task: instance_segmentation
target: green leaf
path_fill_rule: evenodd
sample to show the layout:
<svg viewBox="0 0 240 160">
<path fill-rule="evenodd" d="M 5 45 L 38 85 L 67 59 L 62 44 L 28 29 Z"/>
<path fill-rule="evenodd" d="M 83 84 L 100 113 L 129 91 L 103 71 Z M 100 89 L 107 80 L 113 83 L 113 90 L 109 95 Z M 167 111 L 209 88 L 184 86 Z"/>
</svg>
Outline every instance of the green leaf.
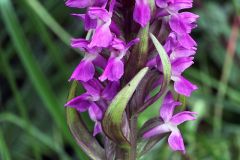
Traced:
<svg viewBox="0 0 240 160">
<path fill-rule="evenodd" d="M 151 32 L 150 34 L 151 40 L 152 40 L 155 47 L 156 47 L 157 51 L 159 54 L 161 60 L 162 66 L 162 70 L 164 77 L 163 83 L 161 89 L 162 93 L 163 91 L 164 93 L 167 88 L 170 82 L 171 76 L 171 64 L 168 56 L 165 50 L 161 44 L 157 39 Z"/>
<path fill-rule="evenodd" d="M 102 126 L 105 133 L 109 138 L 124 148 L 128 148 L 130 144 L 128 140 L 124 135 L 122 129 L 123 115 L 124 117 L 125 110 L 129 101 L 136 89 L 138 85 L 147 72 L 149 67 L 145 67 L 124 87 L 115 97 L 112 101 L 105 114 L 102 122 Z"/>
<path fill-rule="evenodd" d="M 68 107 L 66 109 L 67 122 L 72 134 L 79 145 L 82 149 L 91 159 L 96 160 L 101 160 L 106 159 L 104 153 L 105 153 L 103 149 L 99 144 L 95 138 L 90 134 L 86 126 L 81 117 L 75 109 Z M 72 84 L 68 98 L 68 100 L 70 100 L 75 97 L 75 95 L 77 87 L 77 83 L 75 80 Z"/>
</svg>

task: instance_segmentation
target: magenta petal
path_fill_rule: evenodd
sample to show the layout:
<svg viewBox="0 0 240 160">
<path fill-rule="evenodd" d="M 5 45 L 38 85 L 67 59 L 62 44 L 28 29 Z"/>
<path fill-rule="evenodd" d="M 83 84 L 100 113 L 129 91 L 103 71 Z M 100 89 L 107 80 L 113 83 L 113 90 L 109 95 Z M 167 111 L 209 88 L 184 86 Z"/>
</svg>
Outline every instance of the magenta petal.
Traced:
<svg viewBox="0 0 240 160">
<path fill-rule="evenodd" d="M 184 58 L 179 58 L 175 60 L 171 63 L 172 67 L 172 75 L 177 76 L 179 76 L 188 68 L 194 63 L 193 61 L 193 57 L 182 57 Z"/>
<path fill-rule="evenodd" d="M 178 131 L 173 131 L 170 135 L 168 139 L 168 141 L 170 148 L 174 151 L 180 151 L 184 153 L 185 153 L 185 148 L 182 136 L 180 132 Z"/>
<path fill-rule="evenodd" d="M 197 18 L 199 18 L 199 16 L 189 12 L 184 12 L 174 15 L 172 15 L 169 23 L 170 26 L 173 31 L 179 34 L 184 34 L 191 33 L 191 30 L 197 26 L 196 23 Z"/>
<path fill-rule="evenodd" d="M 93 61 L 94 65 L 95 65 L 101 68 L 105 68 L 107 64 L 107 60 L 102 56 L 99 54 L 97 56 Z"/>
<path fill-rule="evenodd" d="M 99 47 L 108 47 L 110 44 L 113 38 L 113 36 L 110 30 L 109 25 L 111 24 L 106 23 L 104 24 L 103 25 L 98 27 L 95 32 L 92 38 L 92 40 L 90 44 L 87 46 L 91 48 L 96 46 Z"/>
<path fill-rule="evenodd" d="M 82 60 L 78 66 L 76 68 L 72 74 L 72 75 L 69 80 L 71 81 L 72 80 L 76 80 L 86 82 L 94 77 L 95 69 L 93 64 L 92 61 L 86 60 Z"/>
<path fill-rule="evenodd" d="M 94 2 L 94 6 L 103 7 L 104 8 L 105 7 L 107 2 L 109 1 L 107 0 L 94 0 L 95 4 Z"/>
<path fill-rule="evenodd" d="M 165 121 L 163 122 L 168 122 L 172 117 L 174 110 L 176 106 L 181 105 L 181 103 L 179 102 L 174 101 L 174 99 L 171 92 L 168 92 L 163 101 L 162 108 L 161 106 L 160 113 L 160 117 Z"/>
<path fill-rule="evenodd" d="M 144 133 L 143 137 L 146 138 L 154 137 L 154 136 L 162 134 L 169 132 L 170 132 L 170 130 L 167 125 L 163 124 L 161 125 L 160 125 L 150 130 L 145 133 Z"/>
<path fill-rule="evenodd" d="M 100 133 L 102 132 L 101 122 L 100 124 L 100 122 L 96 122 L 94 127 L 93 136 L 95 136 Z"/>
<path fill-rule="evenodd" d="M 193 0 L 173 0 L 175 1 L 173 5 L 171 5 L 171 9 L 177 11 L 181 10 L 182 9 L 192 8 L 192 6 Z"/>
<path fill-rule="evenodd" d="M 189 34 L 183 34 L 185 35 L 180 35 L 178 36 L 178 40 L 181 46 L 182 46 L 187 49 L 191 49 L 196 46 L 197 46 L 197 44 Z"/>
<path fill-rule="evenodd" d="M 180 18 L 179 15 L 174 15 L 172 16 L 171 17 L 171 18 L 169 22 L 170 28 L 175 32 L 179 34 L 187 33 L 187 29 L 185 24 L 184 23 Z"/>
<path fill-rule="evenodd" d="M 84 8 L 88 7 L 92 4 L 92 0 L 67 0 L 65 4 L 67 5 L 65 6 L 76 8 Z"/>
<path fill-rule="evenodd" d="M 85 16 L 85 21 L 84 19 L 85 24 L 84 22 L 85 26 L 85 30 L 95 29 L 97 26 L 97 19 L 92 19 L 87 13 Z"/>
<path fill-rule="evenodd" d="M 172 60 L 176 60 L 174 59 L 180 58 L 192 56 L 196 53 L 196 50 L 194 49 L 187 49 L 183 47 L 177 47 L 179 48 L 175 48 L 175 50 L 171 53 L 170 58 Z"/>
<path fill-rule="evenodd" d="M 100 19 L 105 22 L 108 22 L 110 20 L 111 16 L 107 10 L 103 8 L 99 7 L 92 7 L 90 8 L 89 9 L 88 14 L 91 18 L 92 19 Z"/>
<path fill-rule="evenodd" d="M 118 38 L 114 37 L 113 41 L 111 42 L 111 46 L 113 49 L 121 51 L 126 49 L 126 43 L 122 40 Z"/>
<path fill-rule="evenodd" d="M 150 6 L 148 2 L 148 0 L 136 0 L 136 2 L 133 15 L 135 21 L 141 25 L 143 27 L 145 27 L 150 20 L 151 16 L 151 11 Z"/>
<path fill-rule="evenodd" d="M 71 47 L 76 48 L 80 48 L 81 49 L 82 48 L 86 50 L 86 48 L 89 48 L 87 46 L 89 42 L 87 40 L 80 38 L 75 38 L 71 39 Z"/>
<path fill-rule="evenodd" d="M 106 67 L 103 73 L 99 78 L 101 81 L 105 81 L 107 79 L 111 81 L 118 81 L 122 76 L 124 72 L 124 65 L 122 61 L 123 60 L 121 60 L 117 58 L 113 57 L 114 58 L 110 58 Z"/>
<path fill-rule="evenodd" d="M 168 7 L 168 0 L 155 0 L 156 4 L 159 8 L 164 8 Z"/>
<path fill-rule="evenodd" d="M 195 120 L 196 118 L 192 115 L 196 115 L 197 114 L 196 112 L 184 111 L 182 112 L 181 112 L 175 115 L 171 118 L 170 122 L 175 125 L 178 125 L 186 121 Z"/>
<path fill-rule="evenodd" d="M 84 88 L 87 92 L 87 93 L 91 95 L 96 102 L 100 97 L 100 93 L 103 88 L 103 87 L 100 82 L 96 79 L 91 79 L 93 80 L 89 80 L 88 82 L 82 82 L 82 84 Z"/>
<path fill-rule="evenodd" d="M 154 136 L 162 134 L 169 132 L 170 132 L 170 129 L 166 126 L 168 125 L 163 124 L 161 125 L 160 125 L 150 130 L 145 133 L 144 133 L 143 137 L 146 138 L 154 137 Z"/>
<path fill-rule="evenodd" d="M 119 90 L 120 86 L 120 83 L 117 81 L 112 81 L 114 82 L 109 82 L 105 88 L 102 93 L 102 97 L 107 100 L 109 101 L 112 100 Z"/>
<path fill-rule="evenodd" d="M 85 93 L 79 96 L 74 98 L 66 103 L 65 106 L 71 107 L 76 109 L 80 112 L 85 112 L 92 104 L 93 103 L 88 100 L 92 97 L 88 94 Z"/>
<path fill-rule="evenodd" d="M 91 106 L 90 106 L 88 111 L 89 113 L 90 118 L 94 121 L 96 121 L 101 120 L 103 116 L 103 112 L 102 111 L 99 107 L 100 106 L 98 106 L 94 103 L 93 102 Z"/>
<path fill-rule="evenodd" d="M 168 37 L 165 44 L 164 43 L 164 48 L 166 51 L 166 52 L 170 54 L 169 52 L 170 52 L 175 48 L 176 48 L 178 44 L 177 37 L 176 33 L 172 32 L 171 32 Z"/>
<path fill-rule="evenodd" d="M 177 93 L 184 95 L 188 97 L 190 96 L 193 91 L 197 89 L 197 86 L 191 83 L 183 77 L 179 76 L 181 77 L 178 77 L 174 78 L 174 88 Z"/>
</svg>

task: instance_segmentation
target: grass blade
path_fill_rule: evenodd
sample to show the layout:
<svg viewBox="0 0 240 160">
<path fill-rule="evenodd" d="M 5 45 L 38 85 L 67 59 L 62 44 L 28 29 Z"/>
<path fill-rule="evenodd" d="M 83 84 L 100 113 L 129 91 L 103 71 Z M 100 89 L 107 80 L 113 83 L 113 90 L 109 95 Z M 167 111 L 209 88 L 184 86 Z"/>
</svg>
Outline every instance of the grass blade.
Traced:
<svg viewBox="0 0 240 160">
<path fill-rule="evenodd" d="M 69 46 L 70 38 L 71 38 L 70 34 L 65 31 L 55 20 L 40 3 L 36 0 L 24 0 L 33 10 L 47 26 L 62 40 L 65 44 Z"/>
<path fill-rule="evenodd" d="M 11 160 L 10 153 L 4 138 L 2 130 L 0 128 L 0 158 L 3 160 Z"/>
</svg>

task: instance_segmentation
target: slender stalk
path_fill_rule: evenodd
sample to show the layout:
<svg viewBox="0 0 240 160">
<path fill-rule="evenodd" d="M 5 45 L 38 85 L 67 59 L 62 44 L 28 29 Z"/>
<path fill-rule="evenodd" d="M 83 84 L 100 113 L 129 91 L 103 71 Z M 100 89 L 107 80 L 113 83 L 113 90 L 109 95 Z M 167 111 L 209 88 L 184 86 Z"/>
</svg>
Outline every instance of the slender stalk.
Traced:
<svg viewBox="0 0 240 160">
<path fill-rule="evenodd" d="M 240 20 L 240 16 L 236 16 L 238 17 L 235 17 L 234 22 L 232 27 L 232 31 L 230 36 L 226 53 L 224 64 L 222 71 L 221 80 L 220 80 L 223 85 L 220 85 L 217 94 L 217 101 L 215 106 L 214 127 L 214 131 L 215 135 L 219 135 L 221 133 L 222 123 L 223 105 L 223 103 L 222 103 L 227 91 L 228 86 L 228 82 L 231 71 L 233 59 L 235 54 L 237 40 L 239 31 L 240 23 L 239 18 Z"/>
<path fill-rule="evenodd" d="M 130 151 L 129 160 L 136 160 L 137 154 L 136 155 L 137 147 L 137 125 L 138 117 L 139 116 L 136 115 L 132 116 L 132 117 L 130 121 L 131 137 L 131 147 Z"/>
<path fill-rule="evenodd" d="M 11 157 L 10 152 L 6 143 L 5 140 L 2 129 L 0 127 L 0 158 L 1 158 L 5 160 L 11 160 Z"/>
<path fill-rule="evenodd" d="M 138 48 L 139 46 L 139 57 L 138 66 L 140 70 L 143 66 L 145 66 L 147 60 L 148 52 L 148 43 L 149 27 L 149 23 L 147 26 L 140 31 L 140 42 Z"/>
</svg>

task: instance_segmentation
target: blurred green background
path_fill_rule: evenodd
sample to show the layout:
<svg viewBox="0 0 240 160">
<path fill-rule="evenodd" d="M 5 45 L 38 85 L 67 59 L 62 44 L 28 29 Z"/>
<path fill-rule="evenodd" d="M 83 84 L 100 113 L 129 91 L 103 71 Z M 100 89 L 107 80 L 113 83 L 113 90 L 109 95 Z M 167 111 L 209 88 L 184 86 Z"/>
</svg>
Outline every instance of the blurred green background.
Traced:
<svg viewBox="0 0 240 160">
<path fill-rule="evenodd" d="M 85 37 L 81 23 L 69 15 L 77 10 L 65 8 L 63 0 L 0 0 L 0 126 L 0 160 L 59 160 L 78 159 L 83 160 L 88 159 L 81 151 L 75 143 L 67 128 L 63 104 L 64 106 L 70 85 L 67 80 L 80 59 L 80 54 L 69 47 L 70 37 Z M 193 94 L 191 98 L 187 99 L 187 105 L 190 109 L 199 113 L 196 121 L 187 123 L 181 126 L 187 149 L 187 154 L 183 156 L 170 150 L 165 140 L 159 143 L 144 159 L 153 160 L 176 160 L 180 159 L 201 160 L 240 160 L 240 60 L 240 40 L 239 36 L 240 22 L 240 0 L 195 0 L 193 12 L 200 14 L 199 27 L 193 33 L 193 37 L 198 41 L 198 51 L 193 67 L 185 73 L 188 78 L 199 86 L 199 90 Z M 148 117 L 141 115 L 140 124 Z"/>
</svg>

